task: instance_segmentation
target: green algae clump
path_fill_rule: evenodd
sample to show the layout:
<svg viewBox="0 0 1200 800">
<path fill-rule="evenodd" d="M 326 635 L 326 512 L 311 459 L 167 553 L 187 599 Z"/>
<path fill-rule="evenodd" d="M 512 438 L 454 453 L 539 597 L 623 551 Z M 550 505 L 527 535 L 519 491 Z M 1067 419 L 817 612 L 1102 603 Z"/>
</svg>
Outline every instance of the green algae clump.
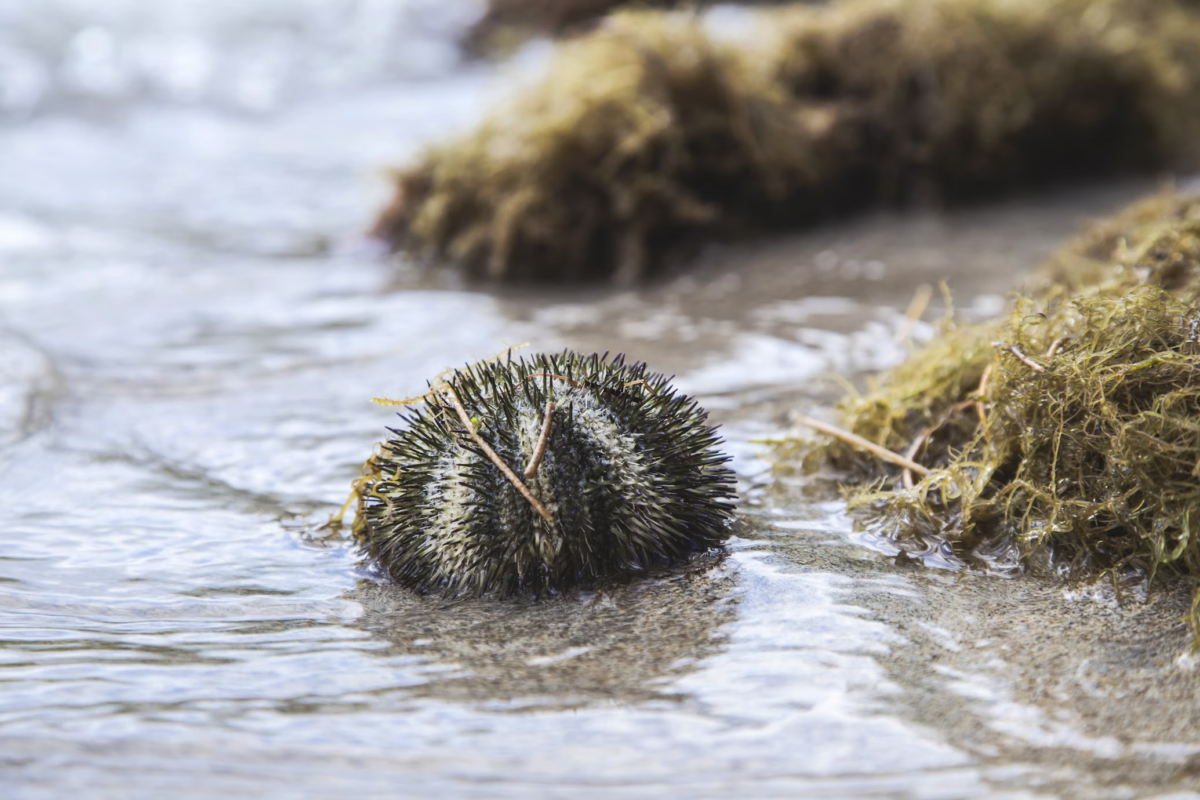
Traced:
<svg viewBox="0 0 1200 800">
<path fill-rule="evenodd" d="M 903 365 L 882 378 L 873 390 L 841 405 L 846 430 L 918 462 L 925 474 L 899 469 L 837 440 L 807 453 L 809 466 L 834 467 L 856 488 L 850 491 L 851 502 L 879 532 L 919 549 L 944 541 L 964 560 L 1009 552 L 1026 564 L 1070 575 L 1151 576 L 1163 565 L 1192 576 L 1200 574 L 1200 307 L 1196 302 L 1200 272 L 1200 197 L 1163 195 L 1143 202 L 1092 229 L 1052 258 L 1034 278 L 1032 295 L 1018 297 L 1010 319 L 961 329 L 950 329 Z"/>
<path fill-rule="evenodd" d="M 697 402 L 673 390 L 667 378 L 647 371 L 646 364 L 568 353 L 515 360 L 509 357 L 457 369 L 437 381 L 364 467 L 364 476 L 354 485 L 359 504 L 354 529 L 375 565 L 397 582 L 422 591 L 498 597 L 556 592 L 621 574 L 676 563 L 720 545 L 730 533 L 733 476 L 717 447 L 720 441 Z"/>
<path fill-rule="evenodd" d="M 752 41 L 716 40 L 688 15 L 645 11 L 616 13 L 593 32 L 559 44 L 548 75 L 491 115 L 472 133 L 431 149 L 396 176 L 396 197 L 378 218 L 375 233 L 421 260 L 455 264 L 471 277 L 556 282 L 610 278 L 626 282 L 661 273 L 705 241 L 757 231 L 801 226 L 835 213 L 876 203 L 967 199 L 1064 177 L 1150 168 L 1194 157 L 1200 122 L 1200 15 L 1173 0 L 844 0 L 826 7 L 794 7 L 757 11 L 761 31 Z"/>
</svg>

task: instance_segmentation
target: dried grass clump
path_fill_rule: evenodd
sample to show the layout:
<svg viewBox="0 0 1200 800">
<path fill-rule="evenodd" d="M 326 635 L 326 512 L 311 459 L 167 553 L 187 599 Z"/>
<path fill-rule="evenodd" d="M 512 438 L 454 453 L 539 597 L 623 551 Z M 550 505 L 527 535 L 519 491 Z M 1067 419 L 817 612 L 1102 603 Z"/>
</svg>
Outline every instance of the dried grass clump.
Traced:
<svg viewBox="0 0 1200 800">
<path fill-rule="evenodd" d="M 1010 320 L 963 330 L 950 330 L 864 396 L 843 404 L 845 428 L 912 459 L 930 471 L 917 478 L 837 441 L 809 453 L 810 463 L 838 467 L 861 488 L 852 494 L 852 505 L 867 511 L 880 531 L 923 548 L 945 541 L 963 558 L 1004 550 L 1070 574 L 1151 575 L 1163 563 L 1192 575 L 1200 573 L 1200 312 L 1196 300 L 1200 279 L 1200 253 L 1194 234 L 1200 224 L 1200 197 L 1161 196 L 1137 205 L 1093 229 L 1052 259 L 1042 272 L 1041 296 L 1019 298 Z M 1200 614 L 1192 622 L 1200 632 Z"/>
<path fill-rule="evenodd" d="M 1065 176 L 1158 166 L 1194 153 L 1200 124 L 1200 16 L 1171 0 L 848 0 L 826 7 L 796 7 L 761 12 L 762 37 L 741 46 L 714 41 L 688 16 L 648 12 L 618 13 L 593 33 L 561 44 L 548 76 L 463 138 L 429 150 L 417 164 L 398 173 L 396 199 L 378 220 L 377 233 L 410 253 L 458 264 L 471 277 L 559 281 L 611 277 L 629 281 L 659 272 L 699 242 L 749 231 L 801 225 L 846 208 L 915 198 L 962 199 Z"/>
</svg>

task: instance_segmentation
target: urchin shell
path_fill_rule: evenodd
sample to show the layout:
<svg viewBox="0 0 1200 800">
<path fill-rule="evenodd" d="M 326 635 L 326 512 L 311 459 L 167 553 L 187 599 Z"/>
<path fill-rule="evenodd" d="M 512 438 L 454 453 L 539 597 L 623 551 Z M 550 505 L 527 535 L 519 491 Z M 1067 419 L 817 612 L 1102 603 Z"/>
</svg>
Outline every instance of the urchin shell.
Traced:
<svg viewBox="0 0 1200 800">
<path fill-rule="evenodd" d="M 400 414 L 407 424 L 395 430 L 368 463 L 358 489 L 359 509 L 355 527 L 372 561 L 397 582 L 425 591 L 503 596 L 556 591 L 630 571 L 671 564 L 720 545 L 730 534 L 734 479 L 714 428 L 706 425 L 707 413 L 692 399 L 673 390 L 667 377 L 648 372 L 644 363 L 565 353 L 482 363 L 460 369 L 432 388 L 423 405 Z M 555 403 L 541 463 L 530 477 L 519 478 L 550 514 L 549 522 L 489 458 L 458 415 L 447 388 L 460 400 L 481 437 L 516 475 L 531 461 L 545 427 L 547 401 Z"/>
</svg>

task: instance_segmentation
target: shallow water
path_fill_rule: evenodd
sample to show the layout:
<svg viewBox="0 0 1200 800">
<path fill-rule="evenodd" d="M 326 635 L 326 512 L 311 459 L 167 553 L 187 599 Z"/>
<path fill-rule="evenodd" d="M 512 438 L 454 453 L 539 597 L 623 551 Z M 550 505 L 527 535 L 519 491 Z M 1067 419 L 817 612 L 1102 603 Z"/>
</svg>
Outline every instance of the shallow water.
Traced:
<svg viewBox="0 0 1200 800">
<path fill-rule="evenodd" d="M 470 122 L 510 77 L 482 67 L 454 66 L 444 32 L 464 23 L 419 2 L 225 4 L 168 3 L 149 21 L 132 3 L 56 1 L 36 15 L 16 3 L 1 4 L 0 74 L 6 77 L 0 144 L 0 644 L 0 775 L 7 797 L 395 796 L 827 797 L 1197 796 L 1200 708 L 1180 614 L 1188 598 L 1165 587 L 1144 604 L 1115 605 L 1105 587 L 1065 587 L 917 566 L 853 528 L 839 501 L 793 476 L 772 473 L 756 438 L 788 428 L 788 412 L 827 404 L 842 391 L 834 373 L 855 380 L 904 356 L 904 310 L 918 286 L 946 277 L 962 314 L 994 314 L 1022 273 L 1082 223 L 1147 190 L 1147 183 L 1091 187 L 948 215 L 873 216 L 797 236 L 707 251 L 693 272 L 642 291 L 483 291 L 383 258 L 359 237 L 383 191 L 376 169 Z M 317 527 L 345 498 L 351 478 L 393 417 L 368 399 L 413 394 L 444 367 L 488 356 L 520 340 L 536 347 L 623 351 L 679 378 L 722 422 L 738 475 L 742 514 L 728 552 L 666 574 L 548 601 L 496 603 L 419 598 L 375 580 L 345 537 Z M 327 19 L 356 18 L 358 34 L 330 34 Z M 178 67 L 183 40 L 205 69 Z M 333 69 L 353 51 L 355 69 Z"/>
</svg>

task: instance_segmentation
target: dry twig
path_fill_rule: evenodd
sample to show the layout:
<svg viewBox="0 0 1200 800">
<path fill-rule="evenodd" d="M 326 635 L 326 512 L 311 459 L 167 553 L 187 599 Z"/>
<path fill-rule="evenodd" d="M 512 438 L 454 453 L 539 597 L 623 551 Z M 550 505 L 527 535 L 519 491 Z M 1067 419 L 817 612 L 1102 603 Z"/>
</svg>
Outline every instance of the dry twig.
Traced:
<svg viewBox="0 0 1200 800">
<path fill-rule="evenodd" d="M 1045 353 L 1045 359 L 1053 358 L 1057 353 L 1063 344 L 1072 338 L 1068 335 L 1062 335 L 1054 340 Z"/>
<path fill-rule="evenodd" d="M 532 478 L 535 474 L 543 459 L 551 428 L 556 403 L 549 399 L 546 406 L 544 422 L 536 447 L 530 461 L 523 474 L 526 479 Z"/>
<path fill-rule="evenodd" d="M 477 431 L 469 415 L 457 395 L 453 387 L 447 383 L 444 388 L 467 432 L 488 457 L 501 471 L 543 518 L 549 524 L 554 525 L 553 516 L 488 444 Z"/>
<path fill-rule="evenodd" d="M 1001 342 L 993 342 L 993 347 L 1009 353 L 1038 373 L 1043 373 L 1046 371 L 1044 367 L 1033 360 L 1019 349 L 1016 345 L 1008 344 Z"/>
<path fill-rule="evenodd" d="M 908 459 L 854 434 L 803 415 L 796 415 L 792 420 L 798 423 L 840 440 L 847 444 L 869 452 L 886 461 L 922 475 L 928 474 L 928 469 Z"/>
</svg>

